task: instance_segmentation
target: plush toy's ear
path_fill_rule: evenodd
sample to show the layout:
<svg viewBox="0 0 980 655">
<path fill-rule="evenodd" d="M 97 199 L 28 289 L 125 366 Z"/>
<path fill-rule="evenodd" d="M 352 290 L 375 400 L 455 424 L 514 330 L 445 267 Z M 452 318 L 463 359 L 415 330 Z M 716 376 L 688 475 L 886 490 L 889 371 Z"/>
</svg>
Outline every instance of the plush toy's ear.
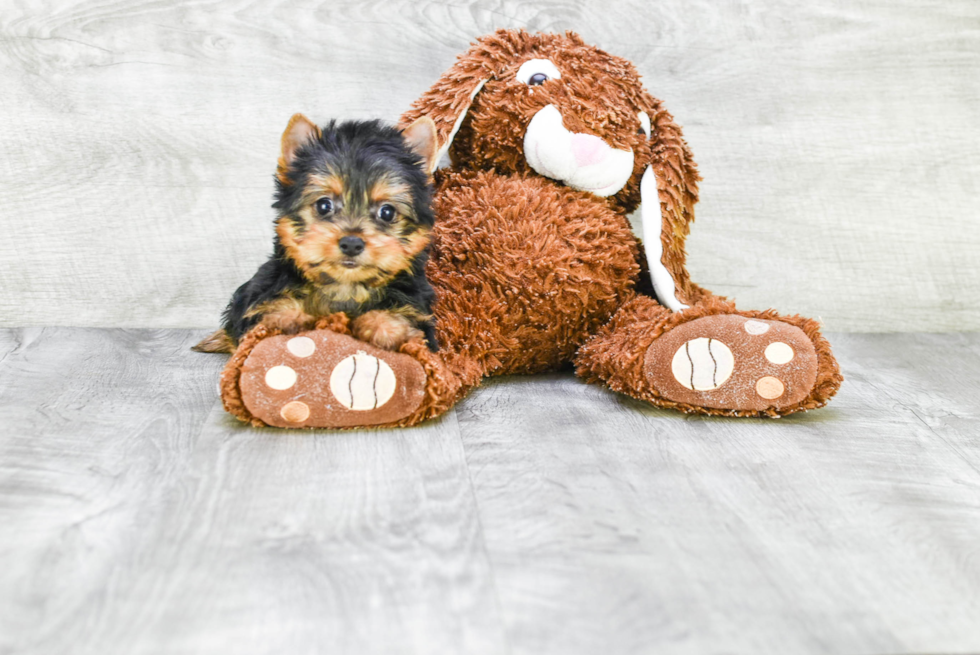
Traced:
<svg viewBox="0 0 980 655">
<path fill-rule="evenodd" d="M 439 146 L 434 166 L 447 154 L 473 100 L 493 74 L 493 56 L 482 44 L 478 44 L 462 55 L 450 69 L 402 115 L 398 125 L 405 127 L 423 116 L 430 117 L 436 128 Z"/>
<path fill-rule="evenodd" d="M 432 119 L 427 116 L 422 116 L 414 121 L 413 123 L 403 130 L 403 135 L 409 148 L 423 160 L 426 173 L 431 174 L 436 167 L 439 159 L 439 147 L 436 126 Z"/>
<path fill-rule="evenodd" d="M 298 113 L 291 117 L 281 138 L 281 152 L 278 162 L 277 175 L 281 180 L 286 181 L 289 166 L 294 160 L 298 151 L 312 140 L 320 138 L 320 130 L 313 122 L 302 114 Z"/>
<path fill-rule="evenodd" d="M 649 113 L 641 112 L 638 118 L 644 131 L 651 141 L 651 162 L 646 166 L 640 182 L 641 210 L 645 251 L 654 288 L 659 301 L 673 311 L 685 309 L 693 302 L 696 288 L 692 286 L 686 268 L 685 240 L 694 217 L 694 205 L 697 200 L 697 183 L 700 178 L 690 152 L 679 127 L 655 99 L 649 97 Z"/>
</svg>

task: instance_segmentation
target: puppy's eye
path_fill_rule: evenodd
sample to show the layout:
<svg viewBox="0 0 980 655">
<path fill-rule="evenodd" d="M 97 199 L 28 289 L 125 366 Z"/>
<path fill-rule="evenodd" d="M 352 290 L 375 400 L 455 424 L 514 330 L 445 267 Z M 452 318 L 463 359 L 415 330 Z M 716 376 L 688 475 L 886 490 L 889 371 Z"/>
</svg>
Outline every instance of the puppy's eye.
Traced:
<svg viewBox="0 0 980 655">
<path fill-rule="evenodd" d="M 378 218 L 382 221 L 389 223 L 395 219 L 397 215 L 396 209 L 391 204 L 383 204 L 378 211 Z"/>
<path fill-rule="evenodd" d="M 533 59 L 523 63 L 517 71 L 516 78 L 520 81 L 529 86 L 535 86 L 540 85 L 549 80 L 561 78 L 561 74 L 555 64 L 549 60 L 545 59 Z"/>
<path fill-rule="evenodd" d="M 314 206 L 317 213 L 321 216 L 326 216 L 332 213 L 334 209 L 333 203 L 330 198 L 323 197 L 317 200 Z"/>
</svg>

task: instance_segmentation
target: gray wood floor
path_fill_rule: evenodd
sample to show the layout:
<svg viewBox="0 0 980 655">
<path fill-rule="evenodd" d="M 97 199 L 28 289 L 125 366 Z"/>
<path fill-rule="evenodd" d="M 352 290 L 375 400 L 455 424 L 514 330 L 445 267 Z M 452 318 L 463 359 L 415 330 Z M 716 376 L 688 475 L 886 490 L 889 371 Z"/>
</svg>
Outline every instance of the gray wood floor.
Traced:
<svg viewBox="0 0 980 655">
<path fill-rule="evenodd" d="M 885 653 L 980 652 L 980 335 L 835 335 L 834 342 L 848 380 L 830 408 L 777 421 L 692 418 L 656 410 L 562 374 L 491 381 L 441 420 L 410 430 L 306 433 L 247 429 L 222 412 L 215 385 L 224 358 L 189 352 L 202 331 L 27 328 L 0 332 L 0 653 L 237 653 L 556 653 Z"/>
</svg>

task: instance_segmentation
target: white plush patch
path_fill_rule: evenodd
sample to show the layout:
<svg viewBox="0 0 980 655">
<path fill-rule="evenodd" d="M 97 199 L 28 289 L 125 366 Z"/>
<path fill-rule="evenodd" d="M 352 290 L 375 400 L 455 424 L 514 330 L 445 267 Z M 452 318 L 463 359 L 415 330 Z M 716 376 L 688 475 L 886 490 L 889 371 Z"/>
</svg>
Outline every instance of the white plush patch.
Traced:
<svg viewBox="0 0 980 655">
<path fill-rule="evenodd" d="M 641 215 L 644 238 L 644 246 L 653 285 L 659 300 L 672 311 L 679 311 L 688 307 L 677 299 L 675 293 L 675 283 L 670 273 L 662 263 L 663 249 L 661 234 L 664 227 L 656 179 L 652 167 L 648 166 L 641 179 Z"/>
<path fill-rule="evenodd" d="M 794 358 L 795 354 L 791 346 L 782 342 L 773 342 L 765 348 L 764 355 L 767 360 L 774 364 L 781 365 L 789 362 Z"/>
<path fill-rule="evenodd" d="M 747 320 L 743 327 L 748 334 L 755 335 L 761 335 L 768 331 L 770 328 L 769 324 L 753 320 Z"/>
<path fill-rule="evenodd" d="M 334 369 L 330 378 L 330 389 L 337 400 L 346 408 L 357 411 L 371 410 L 383 406 L 393 396 L 397 383 L 396 377 L 387 363 L 362 351 L 343 359 Z"/>
<path fill-rule="evenodd" d="M 640 111 L 638 114 L 638 119 L 641 125 L 641 129 L 643 130 L 649 140 L 651 136 L 651 122 L 648 114 L 644 111 Z"/>
<path fill-rule="evenodd" d="M 471 93 L 469 98 L 470 102 L 463 108 L 457 117 L 452 129 L 449 134 L 445 142 L 440 149 L 434 161 L 438 162 L 447 156 L 452 143 L 464 120 L 470 106 L 475 97 L 487 82 L 489 78 L 485 78 L 480 81 Z"/>
<path fill-rule="evenodd" d="M 298 336 L 289 340 L 286 345 L 289 352 L 293 355 L 300 358 L 305 358 L 310 356 L 315 352 L 316 348 L 315 342 L 311 338 L 303 336 Z"/>
<path fill-rule="evenodd" d="M 537 73 L 541 73 L 545 75 L 550 79 L 561 79 L 561 73 L 551 61 L 546 59 L 532 59 L 523 63 L 517 71 L 516 78 L 525 84 L 528 84 L 531 77 Z"/>
<path fill-rule="evenodd" d="M 561 112 L 553 105 L 548 105 L 536 113 L 527 127 L 524 140 L 525 158 L 533 170 L 546 177 L 561 181 L 573 188 L 590 192 L 601 197 L 612 196 L 624 187 L 632 173 L 634 157 L 632 150 L 619 150 L 611 147 L 597 136 L 570 132 L 563 126 Z"/>
<path fill-rule="evenodd" d="M 277 390 L 285 390 L 290 388 L 296 383 L 297 377 L 296 371 L 287 366 L 280 365 L 270 368 L 265 375 L 265 383 L 271 388 Z"/>
<path fill-rule="evenodd" d="M 672 372 L 676 380 L 686 388 L 698 391 L 707 391 L 717 389 L 729 379 L 734 369 L 734 357 L 727 345 L 715 339 L 701 337 L 687 342 L 677 350 L 672 360 Z"/>
</svg>

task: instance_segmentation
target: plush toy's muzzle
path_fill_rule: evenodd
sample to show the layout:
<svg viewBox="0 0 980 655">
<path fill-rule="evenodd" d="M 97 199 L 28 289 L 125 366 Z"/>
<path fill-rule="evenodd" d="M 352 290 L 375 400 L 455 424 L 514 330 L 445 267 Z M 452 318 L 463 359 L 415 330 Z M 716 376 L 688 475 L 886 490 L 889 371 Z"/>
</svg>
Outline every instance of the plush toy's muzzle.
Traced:
<svg viewBox="0 0 980 655">
<path fill-rule="evenodd" d="M 549 104 L 535 114 L 526 130 L 524 140 L 524 152 L 527 163 L 535 171 L 543 176 L 563 182 L 569 186 L 604 197 L 616 194 L 626 185 L 633 171 L 634 159 L 633 151 L 613 148 L 602 139 L 594 135 L 571 132 L 564 127 L 561 113 L 555 105 Z"/>
</svg>

